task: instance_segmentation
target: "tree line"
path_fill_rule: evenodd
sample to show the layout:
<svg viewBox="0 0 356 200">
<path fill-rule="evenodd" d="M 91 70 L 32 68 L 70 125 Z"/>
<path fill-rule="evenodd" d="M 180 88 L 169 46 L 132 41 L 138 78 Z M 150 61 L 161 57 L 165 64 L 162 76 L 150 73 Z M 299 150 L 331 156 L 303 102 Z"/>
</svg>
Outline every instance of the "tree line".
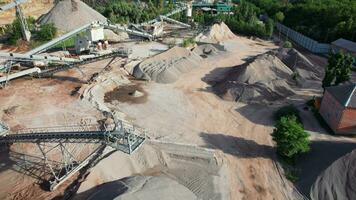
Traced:
<svg viewBox="0 0 356 200">
<path fill-rule="evenodd" d="M 271 17 L 275 17 L 277 15 L 282 13 L 284 15 L 283 24 L 299 32 L 320 42 L 329 43 L 340 38 L 347 39 L 356 42 L 356 0 L 293 0 L 288 1 L 284 0 L 246 0 L 259 8 L 259 14 L 266 14 Z"/>
</svg>

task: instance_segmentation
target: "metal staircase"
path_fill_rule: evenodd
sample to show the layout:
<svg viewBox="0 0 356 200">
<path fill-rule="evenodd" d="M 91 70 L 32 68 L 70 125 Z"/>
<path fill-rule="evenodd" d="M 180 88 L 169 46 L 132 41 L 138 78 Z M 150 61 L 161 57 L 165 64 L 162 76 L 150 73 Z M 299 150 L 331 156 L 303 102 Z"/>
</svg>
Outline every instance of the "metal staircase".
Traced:
<svg viewBox="0 0 356 200">
<path fill-rule="evenodd" d="M 29 143 L 32 143 L 36 145 L 41 153 L 41 157 L 45 164 L 46 168 L 42 169 L 50 172 L 51 176 L 48 181 L 50 190 L 53 191 L 61 184 L 80 170 L 101 157 L 101 155 L 106 146 L 110 146 L 116 150 L 129 154 L 134 152 L 144 143 L 146 134 L 145 130 L 136 127 L 122 121 L 117 121 L 116 123 L 107 126 L 91 125 L 87 124 L 71 126 L 57 127 L 46 127 L 27 129 L 21 130 L 15 133 L 11 134 L 0 134 L 0 138 L 0 144 Z M 82 145 L 87 145 L 90 144 L 97 144 L 97 148 L 85 158 L 81 160 L 78 159 L 74 156 L 74 152 L 84 148 Z M 61 160 L 53 162 L 54 152 L 56 152 L 56 160 Z M 0 133 L 2 129 L 9 133 L 7 128 L 0 128 Z M 6 127 L 4 124 L 0 127 Z M 23 165 L 22 168 L 27 169 Z"/>
</svg>

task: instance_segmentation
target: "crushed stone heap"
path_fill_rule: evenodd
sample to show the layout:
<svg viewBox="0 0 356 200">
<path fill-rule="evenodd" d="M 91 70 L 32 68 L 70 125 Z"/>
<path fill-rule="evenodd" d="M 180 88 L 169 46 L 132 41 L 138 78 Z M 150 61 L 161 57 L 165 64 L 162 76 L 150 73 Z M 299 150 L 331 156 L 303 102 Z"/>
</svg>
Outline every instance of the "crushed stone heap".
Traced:
<svg viewBox="0 0 356 200">
<path fill-rule="evenodd" d="M 322 67 L 315 65 L 307 58 L 302 54 L 300 52 L 293 48 L 289 49 L 290 48 L 281 48 L 276 52 L 276 56 L 293 71 L 296 75 L 296 79 L 299 85 L 303 87 L 310 88 L 311 86 L 320 84 L 321 81 L 324 76 L 324 70 Z"/>
<path fill-rule="evenodd" d="M 321 174 L 313 185 L 311 191 L 311 198 L 314 200 L 320 200 L 347 199 L 351 200 L 352 199 L 356 199 L 356 149 L 350 153 L 338 159 Z"/>
<path fill-rule="evenodd" d="M 83 2 L 79 0 L 61 0 L 63 1 L 58 1 L 55 5 L 48 13 L 43 15 L 36 21 L 40 24 L 45 24 L 52 23 L 60 30 L 66 32 L 70 31 L 90 23 L 94 21 L 101 21 L 105 22 L 106 18 L 98 12 Z"/>
<path fill-rule="evenodd" d="M 276 56 L 269 54 L 265 54 L 259 56 L 249 63 L 233 68 L 227 77 L 222 81 L 214 85 L 214 89 L 217 94 L 227 100 L 237 101 L 247 103 L 268 104 L 277 100 L 281 100 L 296 93 L 291 86 L 293 83 L 293 71 L 291 70 L 279 60 Z"/>
</svg>

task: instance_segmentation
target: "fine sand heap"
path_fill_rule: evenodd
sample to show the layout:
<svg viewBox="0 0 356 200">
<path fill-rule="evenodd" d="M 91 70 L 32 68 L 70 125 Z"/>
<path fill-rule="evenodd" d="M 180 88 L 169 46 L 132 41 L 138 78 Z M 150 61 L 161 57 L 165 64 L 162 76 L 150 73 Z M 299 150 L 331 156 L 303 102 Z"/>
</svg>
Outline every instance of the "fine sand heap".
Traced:
<svg viewBox="0 0 356 200">
<path fill-rule="evenodd" d="M 296 75 L 296 79 L 299 85 L 303 87 L 309 87 L 316 84 L 320 83 L 321 79 L 323 76 L 323 72 L 324 70 L 318 66 L 315 65 L 310 61 L 303 55 L 298 51 L 295 49 L 281 48 L 276 54 L 278 58 L 292 70 Z"/>
<path fill-rule="evenodd" d="M 277 100 L 281 100 L 291 95 L 295 94 L 291 86 L 293 83 L 292 77 L 294 72 L 291 70 L 279 60 L 276 56 L 269 54 L 265 54 L 258 57 L 250 63 L 233 68 L 225 80 L 215 85 L 214 90 L 226 100 L 238 101 L 248 103 L 268 104 Z"/>
<path fill-rule="evenodd" d="M 176 81 L 181 75 L 190 71 L 195 68 L 199 67 L 203 58 L 187 49 L 180 47 L 173 47 L 173 48 L 165 52 L 145 60 L 135 67 L 133 71 L 133 74 L 137 79 L 152 80 L 159 83 L 171 83 Z"/>
<path fill-rule="evenodd" d="M 316 181 L 313 185 L 311 191 L 311 198 L 314 200 L 332 200 L 336 199 L 343 200 L 349 200 L 356 199 L 356 149 L 350 153 L 344 156 L 337 160 L 330 166 L 318 177 Z"/>
<path fill-rule="evenodd" d="M 217 55 L 219 51 L 217 48 L 210 44 L 206 44 L 198 46 L 193 49 L 193 53 L 194 53 L 202 57 L 203 58 L 208 58 L 206 57 Z"/>
<path fill-rule="evenodd" d="M 215 24 L 209 28 L 209 30 L 203 33 L 200 33 L 195 39 L 196 41 L 206 43 L 217 43 L 232 39 L 236 38 L 236 37 L 229 28 L 224 22 L 219 23 L 221 24 Z"/>
<path fill-rule="evenodd" d="M 183 199 L 190 200 L 197 199 L 196 195 L 185 187 L 180 184 L 176 181 L 167 177 L 161 176 L 157 177 L 147 176 L 134 176 L 128 178 L 103 184 L 96 188 L 97 192 L 94 193 L 87 198 L 90 199 L 104 199 L 127 200 L 155 200 L 159 199 L 170 200 Z"/>
<path fill-rule="evenodd" d="M 59 29 L 66 32 L 70 31 L 90 23 L 94 21 L 106 21 L 106 18 L 83 2 L 79 0 L 63 0 L 57 2 L 55 6 L 46 14 L 41 16 L 38 20 L 38 24 L 45 24 L 52 23 Z"/>
<path fill-rule="evenodd" d="M 222 158 L 213 151 L 193 146 L 159 142 L 147 141 L 138 151 L 131 155 L 129 155 L 116 151 L 108 157 L 97 164 L 86 179 L 81 185 L 74 199 L 117 199 L 124 200 L 163 199 L 167 200 L 182 199 L 188 200 L 203 199 L 212 199 L 216 200 L 229 199 L 227 173 L 227 167 L 223 165 Z M 106 149 L 110 152 L 110 148 Z"/>
</svg>

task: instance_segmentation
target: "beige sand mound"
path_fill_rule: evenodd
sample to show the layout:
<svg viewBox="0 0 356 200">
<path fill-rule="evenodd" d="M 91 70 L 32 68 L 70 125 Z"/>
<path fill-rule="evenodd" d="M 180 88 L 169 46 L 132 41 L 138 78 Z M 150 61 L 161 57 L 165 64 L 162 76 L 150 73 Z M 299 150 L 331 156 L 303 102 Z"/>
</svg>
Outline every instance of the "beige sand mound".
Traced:
<svg viewBox="0 0 356 200">
<path fill-rule="evenodd" d="M 253 61 L 247 65 L 235 67 L 227 78 L 214 86 L 214 90 L 220 95 L 227 100 L 240 101 L 246 103 L 258 103 L 267 104 L 277 100 L 281 100 L 295 93 L 291 87 L 293 72 L 279 60 L 276 56 L 268 54 L 263 55 L 259 56 Z"/>
<path fill-rule="evenodd" d="M 205 32 L 198 35 L 195 39 L 195 40 L 199 42 L 214 43 L 222 42 L 228 40 L 236 38 L 236 37 L 229 28 L 224 22 L 219 23 L 221 24 L 215 24 L 209 28 L 209 30 Z"/>
<path fill-rule="evenodd" d="M 193 200 L 197 199 L 196 195 L 188 189 L 174 180 L 166 177 L 161 176 L 157 177 L 147 176 L 135 176 L 116 181 L 103 184 L 96 188 L 97 192 L 87 198 L 90 199 L 104 199 L 127 200 L 155 200 L 159 199 L 170 200 L 182 199 L 189 200 Z"/>
<path fill-rule="evenodd" d="M 208 199 L 221 200 L 228 199 L 228 191 L 227 193 L 228 184 L 226 166 L 222 164 L 221 157 L 215 155 L 213 151 L 200 148 L 194 146 L 148 141 L 136 152 L 131 155 L 116 151 L 108 157 L 104 159 L 91 169 L 91 172 L 78 190 L 78 193 L 74 199 L 87 199 L 96 193 L 100 192 L 100 185 L 123 179 L 128 177 L 129 181 L 125 181 L 126 185 L 131 185 L 126 190 L 122 190 L 122 194 L 126 193 L 121 199 L 134 199 L 134 197 L 141 197 L 142 194 L 146 194 L 145 199 L 195 199 L 194 196 L 198 199 Z M 139 174 L 145 176 L 136 181 L 131 177 Z M 144 181 L 148 186 L 140 187 Z M 106 199 L 104 198 L 91 198 L 94 199 Z M 115 193 L 115 188 L 111 191 Z M 150 176 L 158 178 L 149 178 Z M 159 198 L 161 194 L 163 198 Z M 109 147 L 107 150 L 111 151 Z"/>
<path fill-rule="evenodd" d="M 187 49 L 180 47 L 174 47 L 165 52 L 145 60 L 135 67 L 133 71 L 133 74 L 136 78 L 148 80 L 152 80 L 159 83 L 171 83 L 176 81 L 181 75 L 190 71 L 195 68 L 199 67 L 201 63 L 202 58 L 198 55 L 194 53 Z"/>
<path fill-rule="evenodd" d="M 213 56 L 218 54 L 219 50 L 211 44 L 203 44 L 205 45 L 200 45 L 194 48 L 193 51 L 196 54 L 204 58 L 206 58 L 210 56 Z"/>
<path fill-rule="evenodd" d="M 314 200 L 332 200 L 336 199 L 341 200 L 351 200 L 356 199 L 356 149 L 350 153 L 344 156 L 336 161 L 330 166 L 318 177 L 316 181 L 313 185 L 311 191 L 311 198 Z"/>
<path fill-rule="evenodd" d="M 63 0 L 57 2 L 55 6 L 46 14 L 41 16 L 38 20 L 38 24 L 44 24 L 53 23 L 59 30 L 67 32 L 73 30 L 82 26 L 90 23 L 94 21 L 106 21 L 106 18 L 83 2 L 79 0 Z"/>
</svg>

